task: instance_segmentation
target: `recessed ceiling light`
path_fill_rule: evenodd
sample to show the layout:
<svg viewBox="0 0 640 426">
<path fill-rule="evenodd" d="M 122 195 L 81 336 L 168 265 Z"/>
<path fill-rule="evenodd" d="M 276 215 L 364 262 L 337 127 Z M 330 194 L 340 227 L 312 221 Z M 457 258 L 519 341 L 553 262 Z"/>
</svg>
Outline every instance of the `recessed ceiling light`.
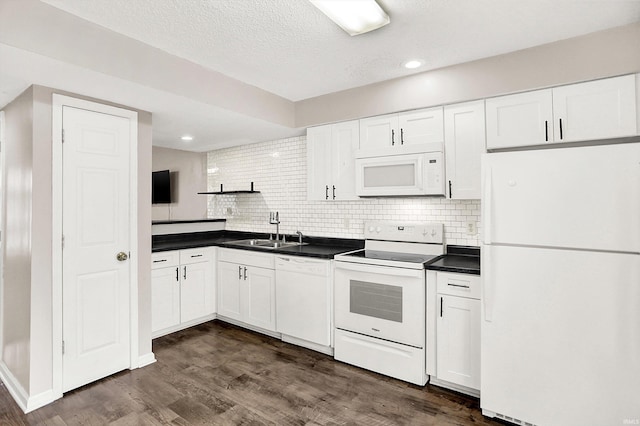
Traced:
<svg viewBox="0 0 640 426">
<path fill-rule="evenodd" d="M 424 61 L 420 60 L 409 60 L 403 64 L 405 68 L 410 69 L 414 69 L 419 67 L 423 65 L 424 63 Z"/>
<path fill-rule="evenodd" d="M 189 135 L 185 135 L 181 137 L 181 140 L 184 141 L 192 141 L 193 139 L 193 137 Z"/>
<path fill-rule="evenodd" d="M 376 29 L 388 24 L 390 22 L 390 18 L 374 0 L 308 0 L 315 6 L 344 30 L 352 36 L 365 33 Z"/>
</svg>

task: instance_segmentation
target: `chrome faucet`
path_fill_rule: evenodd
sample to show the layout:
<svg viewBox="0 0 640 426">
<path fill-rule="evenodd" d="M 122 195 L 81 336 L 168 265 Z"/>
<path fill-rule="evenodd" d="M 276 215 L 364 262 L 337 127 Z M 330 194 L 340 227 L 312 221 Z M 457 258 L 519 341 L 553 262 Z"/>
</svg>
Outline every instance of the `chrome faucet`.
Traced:
<svg viewBox="0 0 640 426">
<path fill-rule="evenodd" d="M 301 245 L 302 245 L 303 241 L 303 236 L 302 232 L 298 230 L 299 231 L 296 231 L 297 236 L 298 234 L 298 244 Z"/>
<path fill-rule="evenodd" d="M 280 240 L 279 239 L 279 226 L 280 222 L 279 217 L 279 212 L 275 211 L 277 212 L 270 212 L 270 216 L 269 223 L 271 224 L 275 224 L 276 226 L 276 241 Z"/>
</svg>

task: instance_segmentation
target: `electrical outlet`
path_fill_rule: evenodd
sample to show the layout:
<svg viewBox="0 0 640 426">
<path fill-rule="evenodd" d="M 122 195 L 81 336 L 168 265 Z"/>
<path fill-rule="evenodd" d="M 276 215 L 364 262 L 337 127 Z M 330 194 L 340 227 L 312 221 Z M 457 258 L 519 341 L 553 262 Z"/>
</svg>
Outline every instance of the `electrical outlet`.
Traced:
<svg viewBox="0 0 640 426">
<path fill-rule="evenodd" d="M 233 211 L 231 207 L 227 207 L 226 210 L 226 214 L 228 215 L 232 215 L 233 213 Z"/>
<path fill-rule="evenodd" d="M 344 218 L 343 222 L 344 226 L 344 228 L 347 228 L 347 230 L 350 226 L 350 222 L 349 218 Z"/>
<path fill-rule="evenodd" d="M 469 235 L 476 235 L 477 231 L 477 229 L 476 222 L 470 221 L 469 221 L 465 223 L 465 224 L 466 233 Z"/>
</svg>

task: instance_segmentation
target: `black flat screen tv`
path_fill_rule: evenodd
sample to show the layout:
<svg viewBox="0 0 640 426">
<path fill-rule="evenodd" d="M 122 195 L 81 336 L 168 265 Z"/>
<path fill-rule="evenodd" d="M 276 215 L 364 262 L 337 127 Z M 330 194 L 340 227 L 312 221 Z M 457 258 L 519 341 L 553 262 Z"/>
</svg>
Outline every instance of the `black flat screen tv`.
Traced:
<svg viewBox="0 0 640 426">
<path fill-rule="evenodd" d="M 171 191 L 170 170 L 163 170 L 159 171 L 152 172 L 152 204 L 164 204 L 171 203 Z"/>
</svg>

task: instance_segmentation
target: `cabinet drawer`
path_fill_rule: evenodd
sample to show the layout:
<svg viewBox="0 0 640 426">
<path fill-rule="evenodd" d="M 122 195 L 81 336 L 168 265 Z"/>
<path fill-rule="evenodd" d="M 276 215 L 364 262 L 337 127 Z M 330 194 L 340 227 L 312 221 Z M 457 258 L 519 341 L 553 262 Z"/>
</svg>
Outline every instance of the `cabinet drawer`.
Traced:
<svg viewBox="0 0 640 426">
<path fill-rule="evenodd" d="M 245 266 L 252 266 L 270 269 L 274 269 L 274 257 L 273 253 L 262 253 L 245 250 L 225 249 L 220 249 L 218 255 L 218 260 L 220 261 L 231 262 L 237 264 L 241 264 Z"/>
<path fill-rule="evenodd" d="M 177 266 L 179 263 L 179 251 L 166 251 L 160 252 L 152 253 L 152 269 L 157 269 L 166 267 Z"/>
<path fill-rule="evenodd" d="M 441 272 L 437 272 L 437 293 L 471 298 L 480 299 L 480 276 L 475 275 Z"/>
<path fill-rule="evenodd" d="M 188 249 L 180 250 L 180 264 L 184 265 L 189 264 L 203 262 L 212 260 L 212 255 L 215 248 L 209 247 L 205 247 L 201 248 Z"/>
</svg>

